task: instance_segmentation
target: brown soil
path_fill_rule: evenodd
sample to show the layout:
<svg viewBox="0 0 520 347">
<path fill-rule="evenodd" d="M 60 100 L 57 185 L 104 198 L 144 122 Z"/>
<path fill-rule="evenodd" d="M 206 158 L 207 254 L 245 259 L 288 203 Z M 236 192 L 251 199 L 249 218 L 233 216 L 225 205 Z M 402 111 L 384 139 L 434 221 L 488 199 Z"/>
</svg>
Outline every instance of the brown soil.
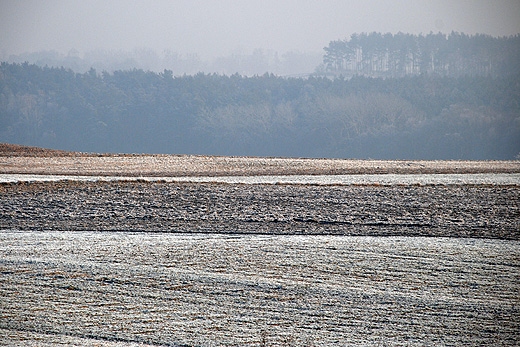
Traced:
<svg viewBox="0 0 520 347">
<path fill-rule="evenodd" d="M 40 174 L 125 176 L 164 176 L 168 177 L 179 176 L 271 175 L 328 175 L 351 174 L 419 174 L 446 173 L 520 173 L 520 161 L 447 161 L 371 160 L 333 159 L 242 157 L 204 156 L 182 155 L 126 154 L 103 154 L 70 152 L 7 144 L 0 144 L 0 174 Z"/>
<path fill-rule="evenodd" d="M 62 156 L 69 156 L 81 154 L 76 152 L 71 152 L 37 147 L 12 144 L 4 143 L 0 143 L 0 157 L 16 157 L 23 156 L 34 157 L 39 156 L 39 157 Z"/>
</svg>

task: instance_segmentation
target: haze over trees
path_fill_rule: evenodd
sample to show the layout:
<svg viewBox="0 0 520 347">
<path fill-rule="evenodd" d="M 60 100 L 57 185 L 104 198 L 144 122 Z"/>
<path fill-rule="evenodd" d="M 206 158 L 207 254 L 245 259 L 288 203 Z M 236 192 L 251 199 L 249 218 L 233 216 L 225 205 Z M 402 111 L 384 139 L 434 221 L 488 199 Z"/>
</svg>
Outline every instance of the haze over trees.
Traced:
<svg viewBox="0 0 520 347">
<path fill-rule="evenodd" d="M 325 50 L 324 63 L 332 62 L 327 71 L 336 74 L 335 78 L 317 75 L 306 78 L 290 78 L 267 74 L 253 76 L 212 74 L 177 75 L 175 71 L 166 69 L 159 73 L 137 69 L 128 69 L 109 72 L 92 69 L 82 73 L 63 68 L 43 67 L 27 63 L 1 63 L 0 68 L 0 141 L 70 150 L 97 152 L 158 153 L 396 159 L 514 159 L 520 151 L 520 60 L 512 61 L 508 58 L 520 52 L 517 36 L 507 39 L 500 39 L 502 55 L 496 53 L 498 63 L 483 71 L 479 60 L 466 71 L 452 68 L 452 59 L 448 63 L 434 57 L 435 70 L 418 58 L 411 66 L 409 59 L 401 71 L 398 63 L 390 64 L 390 53 L 381 54 L 384 64 L 374 55 L 367 62 L 365 46 L 357 64 L 343 62 L 337 65 L 330 59 L 330 50 Z M 419 36 L 406 36 L 411 39 L 402 41 L 404 51 L 412 53 Z M 476 42 L 493 43 L 495 39 L 477 36 L 467 38 Z M 346 77 L 354 67 L 359 73 Z M 368 39 L 386 35 L 363 35 Z M 461 59 L 469 59 L 466 53 L 459 53 Z M 478 52 L 487 52 L 484 45 Z M 389 73 L 384 77 L 369 77 Z"/>
<path fill-rule="evenodd" d="M 454 77 L 467 75 L 474 76 L 500 76 L 520 73 L 520 35 L 499 38 L 480 34 L 471 36 L 456 32 L 446 35 L 441 33 L 424 35 L 415 35 L 400 33 L 394 35 L 390 33 L 384 34 L 374 32 L 369 34 L 364 33 L 351 35 L 350 39 L 332 41 L 324 49 L 326 53 L 324 57 L 324 70 L 335 75 L 351 76 L 361 74 L 366 76 L 381 77 L 400 77 L 408 75 L 428 74 Z"/>
<path fill-rule="evenodd" d="M 187 74 L 191 75 L 201 72 L 231 75 L 236 73 L 247 76 L 260 75 L 268 72 L 283 76 L 307 75 L 313 72 L 322 59 L 320 52 L 314 53 L 290 51 L 282 54 L 267 50 L 257 49 L 250 52 L 236 52 L 230 55 L 209 59 L 205 59 L 196 54 L 182 54 L 168 49 L 159 53 L 151 49 L 142 48 L 131 51 L 101 50 L 89 51 L 82 54 L 73 48 L 66 54 L 61 54 L 55 51 L 44 51 L 14 55 L 4 57 L 3 61 L 11 63 L 22 63 L 27 62 L 43 67 L 62 67 L 81 73 L 88 72 L 92 67 L 98 71 L 113 72 L 119 70 L 141 69 L 147 71 L 161 72 L 166 69 L 171 70 L 178 76 Z"/>
</svg>

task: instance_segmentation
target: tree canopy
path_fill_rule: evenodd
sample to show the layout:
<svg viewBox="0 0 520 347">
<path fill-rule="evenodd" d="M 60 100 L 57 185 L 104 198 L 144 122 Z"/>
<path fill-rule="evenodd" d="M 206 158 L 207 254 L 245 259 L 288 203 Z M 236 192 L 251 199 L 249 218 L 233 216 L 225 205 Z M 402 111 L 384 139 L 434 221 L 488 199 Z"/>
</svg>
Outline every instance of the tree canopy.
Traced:
<svg viewBox="0 0 520 347">
<path fill-rule="evenodd" d="M 478 76 L 501 76 L 520 73 L 520 35 L 508 37 L 495 37 L 479 34 L 473 36 L 455 32 L 446 35 L 441 33 L 424 35 L 415 35 L 400 33 L 394 35 L 390 33 L 384 34 L 374 32 L 370 33 L 353 34 L 349 39 L 331 41 L 328 46 L 324 48 L 325 52 L 323 62 L 327 73 L 337 75 L 351 76 L 356 74 L 375 77 L 399 77 L 422 74 L 456 77 L 465 75 Z"/>
<path fill-rule="evenodd" d="M 168 70 L 158 73 L 134 69 L 110 73 L 91 70 L 85 73 L 76 73 L 68 69 L 39 67 L 35 65 L 1 63 L 0 68 L 0 142 L 6 142 L 88 152 L 165 153 L 231 155 L 405 159 L 513 159 L 520 151 L 520 76 L 469 76 L 415 75 L 398 78 L 372 78 L 360 76 L 333 79 L 317 76 L 306 78 L 284 78 L 269 74 L 251 77 L 232 75 L 202 74 L 178 76 Z"/>
</svg>

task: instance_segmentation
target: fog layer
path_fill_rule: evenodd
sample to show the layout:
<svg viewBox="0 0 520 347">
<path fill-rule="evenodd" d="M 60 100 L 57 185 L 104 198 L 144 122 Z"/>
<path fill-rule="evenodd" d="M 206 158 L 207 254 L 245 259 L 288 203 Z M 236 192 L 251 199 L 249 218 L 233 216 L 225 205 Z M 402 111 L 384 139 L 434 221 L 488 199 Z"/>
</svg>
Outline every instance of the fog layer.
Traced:
<svg viewBox="0 0 520 347">
<path fill-rule="evenodd" d="M 246 1 L 232 0 L 210 1 L 198 0 L 156 1 L 98 0 L 83 1 L 77 0 L 20 1 L 14 0 L 2 0 L 0 6 L 0 52 L 5 60 L 11 54 L 55 50 L 64 55 L 73 48 L 82 54 L 94 50 L 116 50 L 131 51 L 142 48 L 152 49 L 160 54 L 166 50 L 184 55 L 196 54 L 205 60 L 236 54 L 251 54 L 256 48 L 283 54 L 290 51 L 307 52 L 319 52 L 330 40 L 343 39 L 356 32 L 404 32 L 414 34 L 443 31 L 447 33 L 454 31 L 470 34 L 482 33 L 497 36 L 505 36 L 520 33 L 520 2 L 513 0 L 485 1 L 451 1 L 400 0 L 396 1 L 372 0 L 365 1 L 339 0 L 320 1 L 316 0 L 261 0 Z"/>
</svg>

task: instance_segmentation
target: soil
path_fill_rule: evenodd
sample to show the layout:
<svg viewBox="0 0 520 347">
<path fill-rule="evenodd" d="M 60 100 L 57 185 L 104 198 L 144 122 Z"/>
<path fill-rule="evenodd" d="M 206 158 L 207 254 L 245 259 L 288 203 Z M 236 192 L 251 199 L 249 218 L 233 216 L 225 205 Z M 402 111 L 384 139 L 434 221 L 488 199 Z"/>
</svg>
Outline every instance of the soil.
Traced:
<svg viewBox="0 0 520 347">
<path fill-rule="evenodd" d="M 520 239 L 520 189 L 516 186 L 459 185 L 455 186 L 346 186 L 264 185 L 146 182 L 134 181 L 112 182 L 83 182 L 61 181 L 33 183 L 7 183 L 0 185 L 0 202 L 2 209 L 0 216 L 0 229 L 33 230 L 49 230 L 133 231 L 195 233 L 314 234 L 324 235 L 435 236 Z"/>
<path fill-rule="evenodd" d="M 141 176 L 164 177 L 181 176 L 272 175 L 328 175 L 351 174 L 396 174 L 503 173 L 520 173 L 520 161 L 449 161 L 373 160 L 290 158 L 240 157 L 138 154 L 102 154 L 59 151 L 5 144 L 0 144 L 0 174 L 24 174 L 111 176 Z"/>
</svg>

